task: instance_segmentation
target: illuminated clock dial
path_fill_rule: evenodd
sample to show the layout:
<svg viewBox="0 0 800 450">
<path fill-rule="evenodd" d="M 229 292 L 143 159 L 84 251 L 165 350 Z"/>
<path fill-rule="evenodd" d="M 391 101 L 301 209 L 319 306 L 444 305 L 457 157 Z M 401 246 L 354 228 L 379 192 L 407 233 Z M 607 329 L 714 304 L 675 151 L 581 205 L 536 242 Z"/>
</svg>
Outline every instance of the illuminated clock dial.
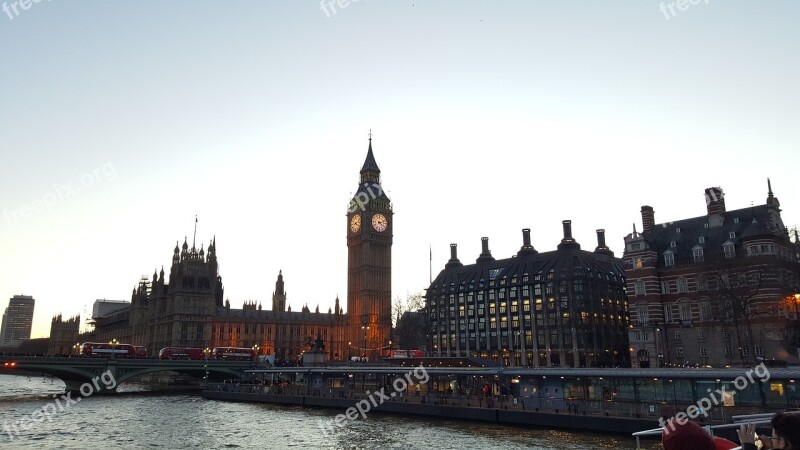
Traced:
<svg viewBox="0 0 800 450">
<path fill-rule="evenodd" d="M 386 217 L 381 214 L 375 214 L 372 218 L 372 225 L 375 230 L 379 232 L 385 231 L 388 225 L 388 221 L 387 221 Z"/>
<path fill-rule="evenodd" d="M 360 215 L 357 214 L 353 216 L 352 217 L 350 221 L 350 231 L 354 233 L 359 231 L 360 229 L 361 223 L 361 219 Z"/>
</svg>

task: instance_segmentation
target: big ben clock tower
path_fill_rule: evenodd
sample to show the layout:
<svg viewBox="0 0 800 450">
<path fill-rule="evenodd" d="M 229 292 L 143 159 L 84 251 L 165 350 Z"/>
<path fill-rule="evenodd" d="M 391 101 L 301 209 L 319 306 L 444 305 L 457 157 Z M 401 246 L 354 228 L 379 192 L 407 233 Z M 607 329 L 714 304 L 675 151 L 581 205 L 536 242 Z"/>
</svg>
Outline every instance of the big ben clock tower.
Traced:
<svg viewBox="0 0 800 450">
<path fill-rule="evenodd" d="M 380 185 L 380 171 L 373 154 L 370 135 L 367 157 L 360 172 L 360 183 L 347 212 L 348 279 L 347 312 L 349 327 L 350 354 L 365 354 L 371 362 L 380 357 L 382 349 L 388 347 L 391 325 L 391 251 L 393 232 L 393 214 L 390 201 Z"/>
</svg>

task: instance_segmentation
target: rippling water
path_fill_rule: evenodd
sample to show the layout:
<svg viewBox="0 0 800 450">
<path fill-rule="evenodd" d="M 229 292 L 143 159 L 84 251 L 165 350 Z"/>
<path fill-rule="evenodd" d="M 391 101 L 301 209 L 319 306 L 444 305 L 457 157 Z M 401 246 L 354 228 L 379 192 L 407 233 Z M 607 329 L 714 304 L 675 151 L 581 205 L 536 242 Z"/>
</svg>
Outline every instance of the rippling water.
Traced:
<svg viewBox="0 0 800 450">
<path fill-rule="evenodd" d="M 63 392 L 63 382 L 43 378 L 0 375 L 0 447 L 18 449 L 77 449 L 98 448 L 111 449 L 258 448 L 361 449 L 512 449 L 564 450 L 635 449 L 635 441 L 626 437 L 523 428 L 484 423 L 426 419 L 386 414 L 371 414 L 367 419 L 352 422 L 329 437 L 322 434 L 318 427 L 318 420 L 328 420 L 343 411 L 258 404 L 234 403 L 204 400 L 196 394 L 174 394 L 147 392 L 147 386 L 133 384 L 121 385 L 117 395 L 88 397 L 45 420 L 10 438 L 5 427 L 30 415 L 34 411 L 54 402 L 53 395 Z M 647 448 L 658 449 L 658 444 L 650 442 Z"/>
</svg>

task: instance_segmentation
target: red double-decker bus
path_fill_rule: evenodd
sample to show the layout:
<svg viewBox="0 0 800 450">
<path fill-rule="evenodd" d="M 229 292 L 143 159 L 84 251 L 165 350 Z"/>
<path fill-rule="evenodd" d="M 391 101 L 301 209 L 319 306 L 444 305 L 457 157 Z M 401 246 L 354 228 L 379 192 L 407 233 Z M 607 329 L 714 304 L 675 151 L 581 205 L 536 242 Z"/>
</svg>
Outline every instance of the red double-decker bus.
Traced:
<svg viewBox="0 0 800 450">
<path fill-rule="evenodd" d="M 392 351 L 392 358 L 421 358 L 425 357 L 425 352 L 421 350 L 415 350 L 396 350 Z"/>
<path fill-rule="evenodd" d="M 182 347 L 167 347 L 159 350 L 159 359 L 168 360 L 203 360 L 206 356 L 203 348 Z"/>
<path fill-rule="evenodd" d="M 81 344 L 80 349 L 80 355 L 87 357 L 122 357 L 120 358 L 136 357 L 136 350 L 134 346 L 130 344 L 91 343 L 91 342 Z"/>
<path fill-rule="evenodd" d="M 229 360 L 252 361 L 257 360 L 257 354 L 255 350 L 251 348 L 225 347 L 215 347 L 212 352 L 214 359 L 225 360 Z"/>
</svg>

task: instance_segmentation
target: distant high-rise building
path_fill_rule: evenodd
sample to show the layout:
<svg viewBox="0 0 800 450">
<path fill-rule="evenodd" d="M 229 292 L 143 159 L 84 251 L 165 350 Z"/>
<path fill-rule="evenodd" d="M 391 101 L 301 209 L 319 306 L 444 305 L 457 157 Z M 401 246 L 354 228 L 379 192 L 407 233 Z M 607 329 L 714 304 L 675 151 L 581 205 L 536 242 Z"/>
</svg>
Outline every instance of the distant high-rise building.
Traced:
<svg viewBox="0 0 800 450">
<path fill-rule="evenodd" d="M 7 307 L 3 316 L 2 327 L 0 331 L 3 346 L 18 346 L 22 341 L 30 339 L 35 300 L 32 296 L 16 295 L 9 300 L 9 306 Z"/>
</svg>

